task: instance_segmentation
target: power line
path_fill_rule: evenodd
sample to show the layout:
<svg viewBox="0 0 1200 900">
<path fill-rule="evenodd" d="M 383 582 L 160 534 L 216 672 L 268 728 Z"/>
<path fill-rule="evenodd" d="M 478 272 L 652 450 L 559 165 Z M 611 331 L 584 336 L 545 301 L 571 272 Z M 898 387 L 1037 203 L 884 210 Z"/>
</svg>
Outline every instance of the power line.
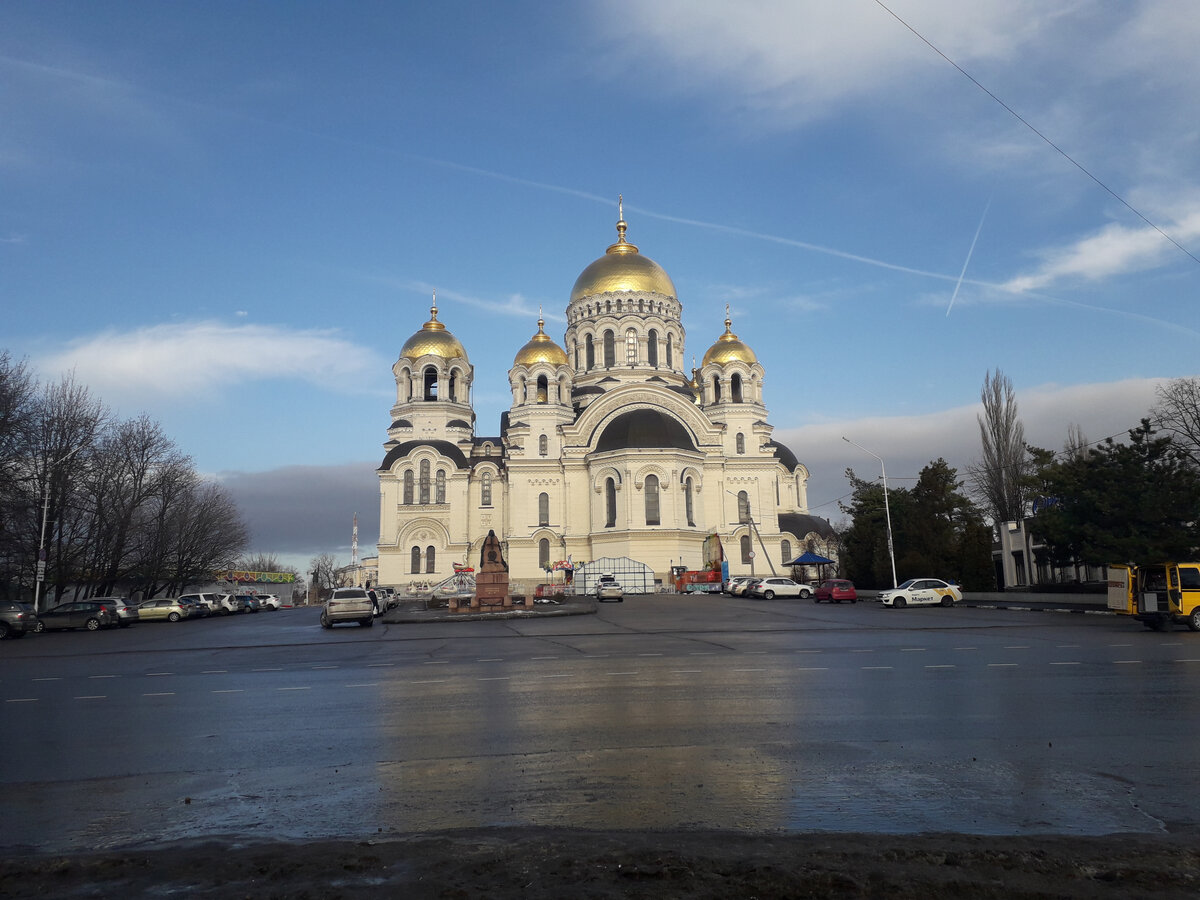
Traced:
<svg viewBox="0 0 1200 900">
<path fill-rule="evenodd" d="M 874 0 L 879 6 L 992 99 L 1101 188 L 1199 265 L 1200 259 L 1178 242 L 1174 238 L 1128 202 L 1082 165 L 995 94 L 950 58 L 906 21 L 889 8 L 882 0 Z"/>
</svg>

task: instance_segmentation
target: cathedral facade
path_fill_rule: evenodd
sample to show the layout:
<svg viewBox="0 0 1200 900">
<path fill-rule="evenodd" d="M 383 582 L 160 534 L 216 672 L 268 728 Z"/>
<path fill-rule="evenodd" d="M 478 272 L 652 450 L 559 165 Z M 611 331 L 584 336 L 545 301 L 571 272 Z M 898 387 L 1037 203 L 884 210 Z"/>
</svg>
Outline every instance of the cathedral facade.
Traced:
<svg viewBox="0 0 1200 900">
<path fill-rule="evenodd" d="M 616 241 L 576 279 L 566 310 L 565 349 L 546 334 L 540 317 L 533 337 L 517 351 L 508 375 L 513 400 L 495 437 L 476 437 L 471 392 L 475 373 L 464 347 L 438 318 L 436 299 L 428 322 L 405 342 L 395 365 L 396 399 L 380 468 L 379 584 L 399 587 L 417 580 L 434 583 L 452 575 L 454 564 L 472 565 L 489 530 L 500 538 L 513 580 L 536 584 L 556 562 L 627 558 L 644 564 L 666 585 L 673 565 L 701 568 L 705 538 L 718 534 L 732 573 L 785 571 L 781 564 L 807 549 L 827 550 L 830 523 L 807 514 L 807 470 L 787 447 L 773 440 L 764 399 L 765 371 L 753 351 L 732 332 L 730 318 L 697 369 L 685 370 L 682 307 L 668 273 L 626 239 L 627 224 L 620 216 Z"/>
</svg>

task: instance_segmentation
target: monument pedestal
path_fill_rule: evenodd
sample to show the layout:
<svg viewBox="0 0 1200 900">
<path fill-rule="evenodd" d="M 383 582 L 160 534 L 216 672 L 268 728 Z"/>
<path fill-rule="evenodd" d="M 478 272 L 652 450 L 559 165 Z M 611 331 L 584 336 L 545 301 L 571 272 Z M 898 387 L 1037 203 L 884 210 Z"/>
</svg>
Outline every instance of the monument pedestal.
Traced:
<svg viewBox="0 0 1200 900">
<path fill-rule="evenodd" d="M 451 599 L 450 611 L 460 611 L 475 610 L 480 611 L 512 609 L 512 598 L 509 592 L 509 575 L 507 565 L 503 558 L 500 541 L 490 529 L 481 551 L 480 565 L 476 573 L 476 590 L 468 604 L 464 606 Z"/>
</svg>

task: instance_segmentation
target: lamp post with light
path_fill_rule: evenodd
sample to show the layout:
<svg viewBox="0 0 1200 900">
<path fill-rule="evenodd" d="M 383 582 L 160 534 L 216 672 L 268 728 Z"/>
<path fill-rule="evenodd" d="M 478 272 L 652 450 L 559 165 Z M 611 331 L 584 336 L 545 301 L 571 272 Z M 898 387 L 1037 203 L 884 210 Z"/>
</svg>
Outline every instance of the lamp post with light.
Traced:
<svg viewBox="0 0 1200 900">
<path fill-rule="evenodd" d="M 42 584 L 45 578 L 46 564 L 47 560 L 45 545 L 49 506 L 50 485 L 54 471 L 76 453 L 83 448 L 82 444 L 66 453 L 47 467 L 43 496 L 43 514 L 40 532 L 38 557 L 36 571 L 34 602 L 33 606 L 35 613 L 40 611 L 39 607 Z"/>
<path fill-rule="evenodd" d="M 884 492 L 886 525 L 889 556 L 893 578 L 893 588 L 897 587 L 898 583 L 895 566 L 892 531 L 888 498 L 888 492 L 885 463 L 881 457 L 857 443 L 844 436 L 841 438 L 881 462 L 882 479 Z"/>
</svg>

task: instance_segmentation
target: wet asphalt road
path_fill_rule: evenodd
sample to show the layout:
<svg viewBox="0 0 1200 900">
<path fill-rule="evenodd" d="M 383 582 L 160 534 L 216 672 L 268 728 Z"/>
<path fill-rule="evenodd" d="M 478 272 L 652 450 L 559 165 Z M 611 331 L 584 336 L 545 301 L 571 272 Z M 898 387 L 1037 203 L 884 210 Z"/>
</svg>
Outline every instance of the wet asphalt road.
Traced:
<svg viewBox="0 0 1200 900">
<path fill-rule="evenodd" d="M 125 630 L 45 634 L 0 644 L 1 846 L 59 850 L 127 846 L 212 835 L 276 838 L 357 837 L 481 826 L 528 824 L 590 828 L 714 828 L 753 831 L 959 832 L 985 834 L 1155 832 L 1200 833 L 1200 780 L 1195 759 L 1200 733 L 1200 634 L 1150 632 L 1116 617 L 959 608 L 890 610 L 873 603 L 831 606 L 799 601 L 659 596 L 600 606 L 599 614 L 551 619 L 319 628 L 316 608 L 172 624 L 144 623 Z"/>
</svg>

